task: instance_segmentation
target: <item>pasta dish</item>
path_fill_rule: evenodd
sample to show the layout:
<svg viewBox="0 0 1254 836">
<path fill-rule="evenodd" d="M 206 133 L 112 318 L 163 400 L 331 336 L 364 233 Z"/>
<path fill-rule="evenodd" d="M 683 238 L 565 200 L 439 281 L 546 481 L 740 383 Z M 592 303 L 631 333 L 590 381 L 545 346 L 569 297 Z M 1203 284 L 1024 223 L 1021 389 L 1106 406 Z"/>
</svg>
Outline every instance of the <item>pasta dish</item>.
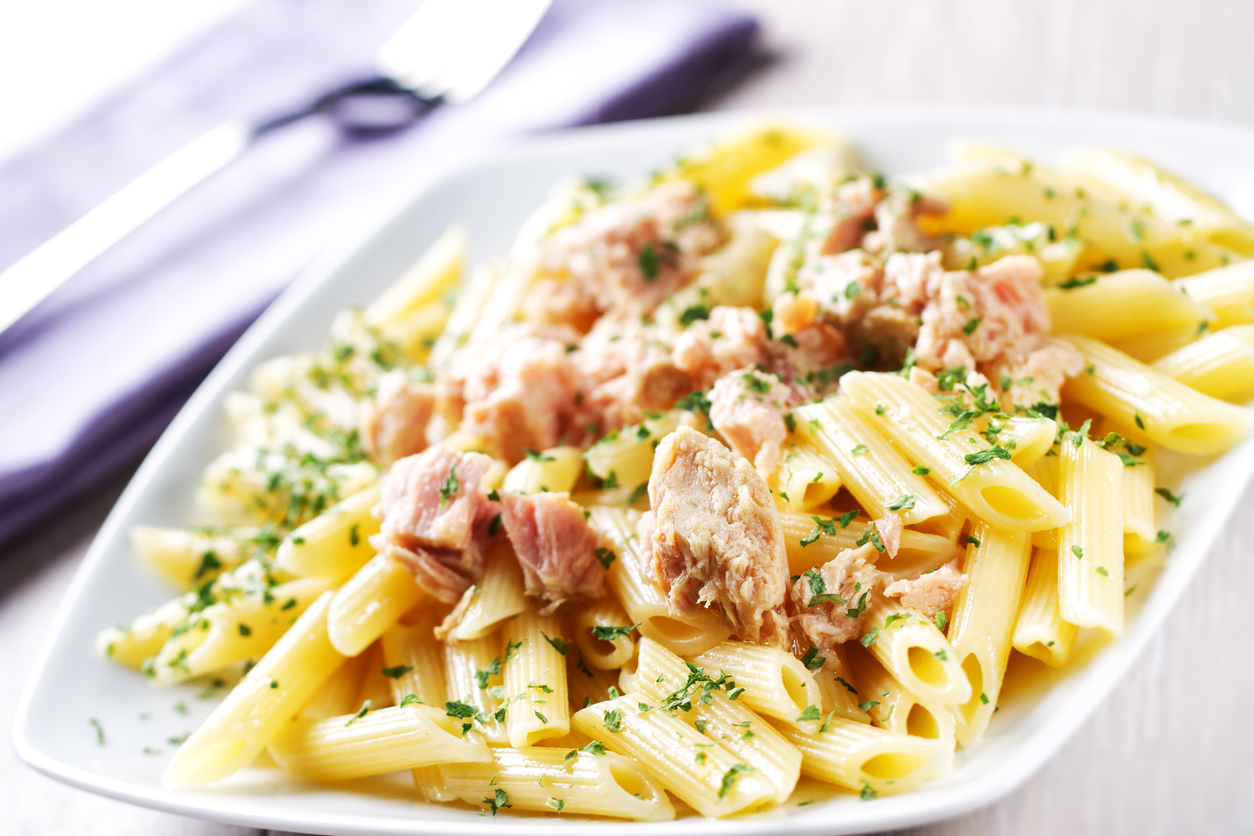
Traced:
<svg viewBox="0 0 1254 836">
<path fill-rule="evenodd" d="M 1078 149 L 1056 171 L 997 146 L 955 142 L 949 166 L 896 178 L 865 170 L 839 135 L 773 123 L 720 138 L 626 184 L 578 176 L 557 184 L 521 228 L 508 256 L 469 267 L 467 231 L 453 225 L 381 296 L 336 318 L 325 350 L 268 359 L 225 404 L 234 442 L 205 468 L 195 494 L 203 525 L 135 528 L 134 550 L 182 594 L 98 638 L 100 653 L 165 687 L 197 680 L 225 697 L 174 754 L 163 775 L 170 786 L 200 787 L 224 780 L 263 754 L 298 779 L 331 783 L 409 770 L 417 800 L 468 805 L 490 815 L 528 813 L 657 821 L 693 813 L 714 818 L 798 803 L 802 776 L 866 799 L 909 791 L 953 768 L 955 749 L 977 747 L 996 714 L 1012 656 L 1067 667 L 1084 636 L 1118 637 L 1136 571 L 1158 564 L 1171 545 L 1169 513 L 1183 501 L 1163 477 L 1166 462 L 1222 454 L 1249 432 L 1254 364 L 1254 227 L 1207 193 L 1151 163 L 1113 149 Z"/>
</svg>

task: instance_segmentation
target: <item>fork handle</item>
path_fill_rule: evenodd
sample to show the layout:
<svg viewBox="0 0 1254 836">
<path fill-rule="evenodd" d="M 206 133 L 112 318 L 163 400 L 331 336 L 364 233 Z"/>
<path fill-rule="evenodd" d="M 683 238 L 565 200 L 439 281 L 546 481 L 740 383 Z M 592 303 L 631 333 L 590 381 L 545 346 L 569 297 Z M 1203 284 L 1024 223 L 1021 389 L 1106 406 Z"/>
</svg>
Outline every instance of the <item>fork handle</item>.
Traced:
<svg viewBox="0 0 1254 836">
<path fill-rule="evenodd" d="M 351 134 L 365 135 L 387 133 L 407 127 L 441 103 L 442 97 L 428 97 L 388 76 L 379 75 L 348 82 L 321 95 L 305 106 L 265 120 L 254 127 L 254 137 L 312 115 L 326 115 L 332 118 L 341 129 Z"/>
</svg>

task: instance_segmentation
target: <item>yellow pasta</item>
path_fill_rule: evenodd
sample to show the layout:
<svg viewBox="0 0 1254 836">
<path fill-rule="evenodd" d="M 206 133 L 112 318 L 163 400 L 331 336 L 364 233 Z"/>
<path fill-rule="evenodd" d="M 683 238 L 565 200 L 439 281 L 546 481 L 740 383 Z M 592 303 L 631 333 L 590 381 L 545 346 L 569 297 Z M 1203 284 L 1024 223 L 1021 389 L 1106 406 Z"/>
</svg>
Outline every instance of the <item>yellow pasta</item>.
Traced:
<svg viewBox="0 0 1254 836">
<path fill-rule="evenodd" d="M 1079 630 L 1075 625 L 1062 619 L 1059 603 L 1059 556 L 1056 550 L 1037 549 L 1029 570 L 1022 602 L 1012 637 L 1012 646 L 1019 652 L 1038 659 L 1054 667 L 1064 665 L 1070 657 Z"/>
<path fill-rule="evenodd" d="M 499 634 L 494 633 L 489 636 L 469 641 L 447 641 L 444 646 L 445 677 L 448 700 L 461 703 L 472 708 L 476 717 L 488 718 L 486 722 L 479 720 L 479 728 L 492 745 L 505 745 L 508 739 L 503 723 L 505 712 L 500 703 L 506 698 L 501 675 L 502 666 L 514 658 L 519 649 L 517 645 L 510 645 L 502 655 Z"/>
<path fill-rule="evenodd" d="M 968 748 L 982 737 L 996 708 L 1011 645 L 1012 635 L 1027 576 L 1031 551 L 1030 536 L 1020 532 L 1005 532 L 982 524 L 974 529 L 975 543 L 968 549 L 962 569 L 967 578 L 954 603 L 946 636 L 971 686 L 971 698 L 953 708 L 957 741 Z"/>
<path fill-rule="evenodd" d="M 756 807 L 774 799 L 775 789 L 768 780 L 719 745 L 696 733 L 687 724 L 636 694 L 630 694 L 581 709 L 572 717 L 575 727 L 604 744 L 605 748 L 635 760 L 667 789 L 703 815 L 721 817 Z"/>
<path fill-rule="evenodd" d="M 983 520 L 1006 529 L 1034 531 L 1058 527 L 1066 518 L 1065 509 L 1011 462 L 995 458 L 979 459 L 971 457 L 989 455 L 990 445 L 978 435 L 974 444 L 954 438 L 940 440 L 950 423 L 927 392 L 895 375 L 854 372 L 842 377 L 842 387 L 866 414 L 881 405 L 885 411 L 886 425 L 896 429 L 892 439 L 916 461 L 929 469 L 933 480 Z"/>
<path fill-rule="evenodd" d="M 375 556 L 337 590 L 328 612 L 328 630 L 333 644 L 346 656 L 355 656 L 376 640 L 405 613 L 423 599 L 425 593 L 415 582 L 413 576 L 397 561 L 387 554 L 380 554 Z"/>
<path fill-rule="evenodd" d="M 575 485 L 583 469 L 583 452 L 575 447 L 563 446 L 541 451 L 533 451 L 506 474 L 502 490 L 519 493 L 552 492 L 569 492 Z"/>
<path fill-rule="evenodd" d="M 1118 458 L 1077 433 L 1065 434 L 1060 449 L 1060 495 L 1070 514 L 1070 519 L 1062 528 L 1059 540 L 1059 589 L 1060 611 L 1063 619 L 1078 626 L 1099 627 L 1116 634 L 1123 628 L 1123 536 L 1124 524 L 1123 501 L 1123 464 Z"/>
<path fill-rule="evenodd" d="M 817 404 L 805 405 L 794 411 L 799 432 L 806 433 L 821 455 L 826 456 L 838 470 L 842 483 L 873 518 L 881 518 L 889 506 L 902 496 L 914 496 L 913 507 L 902 512 L 903 523 L 910 525 L 944 514 L 947 508 L 922 478 L 912 472 L 912 466 L 890 444 L 882 432 L 860 415 L 849 400 L 837 396 Z"/>
<path fill-rule="evenodd" d="M 562 635 L 562 624 L 556 616 L 525 612 L 512 619 L 505 627 L 505 638 L 509 647 L 518 649 L 504 664 L 503 679 L 506 711 L 505 724 L 510 745 L 517 748 L 534 745 L 541 740 L 566 734 L 570 728 L 569 702 L 564 654 L 549 640 Z"/>
<path fill-rule="evenodd" d="M 807 731 L 818 729 L 823 700 L 820 691 L 808 669 L 793 655 L 771 647 L 728 641 L 709 649 L 694 658 L 693 662 L 712 672 L 716 671 L 730 675 L 745 692 L 739 697 L 751 709 Z"/>
<path fill-rule="evenodd" d="M 365 321 L 375 327 L 384 327 L 395 324 L 425 305 L 438 299 L 453 288 L 460 280 L 468 243 L 467 231 L 463 226 L 453 225 L 446 230 L 408 271 L 364 310 Z"/>
<path fill-rule="evenodd" d="M 331 644 L 327 631 L 327 617 L 332 593 L 326 592 L 311 605 L 297 622 L 239 683 L 177 751 L 163 773 L 163 782 L 173 786 L 197 786 L 221 780 L 245 766 L 282 731 L 301 706 L 310 699 L 343 661 L 344 657 Z"/>
<path fill-rule="evenodd" d="M 953 707 L 941 703 L 924 701 L 912 693 L 888 672 L 869 652 L 855 646 L 849 649 L 850 684 L 860 705 L 866 706 L 867 713 L 875 725 L 889 731 L 940 741 L 952 747 L 955 740 Z"/>
<path fill-rule="evenodd" d="M 831 517 L 800 514 L 782 511 L 780 517 L 791 574 L 800 574 L 813 567 L 822 565 L 837 557 L 844 550 L 856 548 L 858 540 L 862 538 L 871 526 L 871 522 L 860 522 L 858 518 Z M 945 536 L 907 529 L 902 532 L 900 546 L 896 558 L 886 558 L 878 566 L 894 579 L 910 577 L 936 569 L 953 559 L 957 552 L 954 543 Z"/>
<path fill-rule="evenodd" d="M 1083 353 L 1087 364 L 1086 371 L 1070 380 L 1063 389 L 1064 398 L 1072 398 L 1090 408 L 1126 425 L 1138 427 L 1152 440 L 1170 450 L 1203 455 L 1221 452 L 1233 446 L 1248 430 L 1251 422 L 1248 414 L 1237 408 L 1201 394 L 1120 352 L 1095 340 L 1079 336 L 1069 336 L 1068 340 Z"/>
<path fill-rule="evenodd" d="M 511 810 L 582 816 L 602 816 L 643 821 L 666 821 L 674 818 L 675 811 L 661 784 L 634 760 L 613 753 L 567 752 L 553 748 L 495 748 L 490 751 L 492 761 L 482 764 L 460 763 L 439 766 L 439 779 L 454 797 L 472 805 L 486 805 L 495 811 L 497 804 Z"/>
<path fill-rule="evenodd" d="M 135 526 L 130 533 L 130 541 L 133 549 L 170 582 L 181 590 L 230 570 L 241 564 L 248 556 L 248 540 L 259 537 L 260 531 L 255 528 L 243 528 L 219 532 L 145 526 Z"/>
<path fill-rule="evenodd" d="M 889 599 L 874 594 L 867 610 L 866 629 L 861 642 L 889 672 L 913 694 L 924 700 L 950 705 L 965 703 L 971 698 L 971 685 L 952 646 L 933 622 Z"/>
<path fill-rule="evenodd" d="M 1048 453 L 1057 436 L 1057 424 L 1049 419 L 1038 419 L 1013 414 L 1005 420 L 996 435 L 998 443 L 1011 453 L 1011 462 L 1025 470 Z"/>
<path fill-rule="evenodd" d="M 607 436 L 591 446 L 583 455 L 590 473 L 603 481 L 606 488 L 621 487 L 629 492 L 646 483 L 652 470 L 653 452 L 656 442 L 676 428 L 679 422 L 678 413 L 668 413 L 657 418 L 649 419 L 638 425 L 624 428 Z"/>
<path fill-rule="evenodd" d="M 467 590 L 468 603 L 449 633 L 455 640 L 467 640 L 479 638 L 493 631 L 504 621 L 524 611 L 528 606 L 525 594 L 522 573 L 512 548 L 506 539 L 493 545 L 487 557 L 483 577 L 478 585 Z"/>
<path fill-rule="evenodd" d="M 800 511 L 812 509 L 825 504 L 835 496 L 842 486 L 841 479 L 835 467 L 830 460 L 823 457 L 808 444 L 800 443 L 786 449 L 783 459 L 776 472 L 775 479 L 778 485 L 777 495 L 781 497 L 790 509 Z"/>
<path fill-rule="evenodd" d="M 276 561 L 280 567 L 296 575 L 324 579 L 332 583 L 342 582 L 362 567 L 375 554 L 367 539 L 380 531 L 380 522 L 371 516 L 370 511 L 379 501 L 379 490 L 372 486 L 343 500 L 308 522 L 295 529 L 279 546 Z"/>
<path fill-rule="evenodd" d="M 1245 403 L 1254 397 L 1254 325 L 1237 325 L 1202 337 L 1196 341 L 1158 359 L 1151 364 L 1154 369 L 1205 395 L 1234 403 Z"/>
<path fill-rule="evenodd" d="M 642 639 L 639 657 L 630 672 L 625 669 L 622 683 L 625 691 L 643 694 L 663 710 L 671 710 L 706 738 L 716 742 L 768 780 L 775 787 L 775 801 L 782 804 L 792 792 L 798 779 L 801 761 L 801 754 L 773 728 L 738 699 L 730 699 L 730 690 L 711 687 L 705 691 L 711 673 L 693 671 L 679 657 L 649 639 Z"/>
<path fill-rule="evenodd" d="M 1218 330 L 1236 325 L 1254 323 L 1254 261 L 1247 261 L 1177 279 L 1174 283 L 1178 289 L 1213 312 L 1216 317 L 1213 327 Z"/>
<path fill-rule="evenodd" d="M 491 762 L 492 756 L 482 736 L 473 730 L 462 733 L 461 722 L 441 708 L 414 704 L 375 710 L 366 702 L 359 713 L 313 721 L 297 721 L 270 743 L 269 752 L 282 767 L 295 775 L 317 781 L 340 781 L 399 770 L 438 764 L 470 762 Z"/>
<path fill-rule="evenodd" d="M 583 607 L 574 618 L 574 641 L 586 663 L 600 669 L 613 670 L 623 667 L 635 654 L 636 645 L 633 639 L 632 623 L 619 603 L 613 596 L 607 595 Z"/>
<path fill-rule="evenodd" d="M 1044 293 L 1052 327 L 1058 332 L 1080 334 L 1109 342 L 1136 337 L 1143 334 L 1191 328 L 1195 330 L 1211 326 L 1216 316 L 1204 306 L 1179 290 L 1173 283 L 1148 270 L 1136 269 L 1118 272 L 1076 287 L 1049 290 Z"/>
</svg>

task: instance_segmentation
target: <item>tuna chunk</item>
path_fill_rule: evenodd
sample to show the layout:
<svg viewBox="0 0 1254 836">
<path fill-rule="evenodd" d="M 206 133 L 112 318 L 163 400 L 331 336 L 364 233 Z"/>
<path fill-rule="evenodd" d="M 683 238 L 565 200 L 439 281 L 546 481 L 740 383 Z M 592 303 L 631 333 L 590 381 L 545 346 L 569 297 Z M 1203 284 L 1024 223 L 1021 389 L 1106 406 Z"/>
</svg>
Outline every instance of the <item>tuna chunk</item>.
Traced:
<svg viewBox="0 0 1254 836">
<path fill-rule="evenodd" d="M 578 597 L 595 598 L 603 594 L 604 570 L 596 556 L 599 539 L 596 533 L 587 523 L 583 510 L 564 493 L 542 493 L 527 495 L 503 493 L 500 502 L 505 532 L 513 546 L 524 575 L 527 593 L 545 600 L 550 611 L 565 600 Z"/>
<path fill-rule="evenodd" d="M 535 324 L 507 326 L 491 343 L 469 345 L 459 350 L 436 382 L 441 414 L 448 424 L 482 436 L 487 445 L 511 462 L 521 461 L 527 449 L 543 449 L 557 445 L 570 426 L 576 411 L 576 399 L 581 379 L 567 348 L 578 342 L 579 336 L 569 329 Z"/>
<path fill-rule="evenodd" d="M 492 458 L 478 453 L 461 453 L 442 445 L 435 445 L 421 454 L 404 458 L 394 463 L 384 486 L 380 505 L 383 518 L 381 538 L 412 551 L 418 548 L 464 550 L 470 545 L 484 498 L 478 491 L 479 482 L 492 465 Z"/>
<path fill-rule="evenodd" d="M 362 403 L 359 414 L 359 436 L 366 451 L 372 460 L 386 467 L 401 458 L 422 452 L 427 447 L 426 428 L 435 408 L 435 391 L 433 385 L 410 382 L 402 370 L 394 370 L 380 376 L 375 396 Z"/>
<path fill-rule="evenodd" d="M 643 195 L 613 202 L 589 212 L 574 224 L 557 230 L 545 244 L 541 256 L 542 268 L 554 278 L 579 284 L 581 289 L 561 294 L 546 285 L 543 292 L 549 300 L 561 300 L 562 305 L 531 303 L 537 309 L 650 313 L 661 301 L 697 277 L 700 257 L 717 249 L 724 243 L 724 232 L 708 215 L 705 199 L 690 181 L 674 181 L 657 186 Z"/>
<path fill-rule="evenodd" d="M 938 569 L 913 579 L 895 581 L 887 586 L 884 591 L 885 596 L 898 599 L 905 606 L 921 614 L 928 619 L 932 619 L 938 611 L 951 611 L 955 599 L 968 578 L 957 569 L 957 561 L 952 561 Z"/>
<path fill-rule="evenodd" d="M 750 461 L 763 480 L 769 480 L 781 460 L 781 448 L 787 436 L 784 418 L 791 405 L 792 391 L 775 376 L 746 368 L 731 373 L 719 379 L 710 391 L 710 421 L 737 453 Z"/>
<path fill-rule="evenodd" d="M 899 550 L 901 538 L 904 528 L 901 516 L 897 513 L 892 511 L 886 511 L 884 517 L 874 523 L 881 536 L 881 541 L 889 558 L 895 558 Z"/>
<path fill-rule="evenodd" d="M 434 598 L 444 603 L 454 603 L 471 589 L 479 572 L 473 560 L 467 561 L 467 550 L 441 549 L 430 549 L 415 545 L 411 550 L 387 541 L 381 543 L 380 551 L 400 563 L 414 576 L 415 582 Z"/>
<path fill-rule="evenodd" d="M 866 602 L 881 582 L 882 574 L 873 566 L 880 553 L 869 543 L 856 549 L 846 549 L 820 568 L 808 570 L 791 585 L 791 602 L 794 613 L 793 623 L 803 643 L 816 645 L 821 653 L 833 651 L 836 646 L 861 636 L 866 618 Z M 821 598 L 815 603 L 814 597 L 830 595 L 837 598 Z"/>
<path fill-rule="evenodd" d="M 1043 400 L 1056 403 L 1062 382 L 1080 371 L 1084 363 L 1078 352 L 1063 342 L 1048 338 L 1049 320 L 1040 285 L 1042 271 L 1038 262 L 1030 256 L 1008 256 L 978 270 L 945 273 L 937 290 L 924 309 L 915 360 L 929 371 L 960 366 L 981 372 L 1014 403 L 1030 404 Z"/>
<path fill-rule="evenodd" d="M 946 205 L 937 199 L 925 197 L 913 192 L 895 190 L 876 205 L 875 212 L 875 230 L 868 232 L 862 242 L 862 247 L 871 252 L 882 253 L 900 251 L 929 252 L 938 248 L 941 243 L 921 229 L 918 224 L 918 218 L 929 215 L 942 215 L 946 210 Z"/>
<path fill-rule="evenodd" d="M 876 208 L 886 194 L 870 177 L 862 177 L 839 186 L 831 197 L 821 199 L 817 212 L 816 222 L 830 228 L 828 234 L 822 238 L 816 254 L 825 255 L 839 253 L 859 246 L 876 217 Z"/>
<path fill-rule="evenodd" d="M 719 612 L 727 626 L 742 639 L 790 649 L 790 637 L 784 608 L 788 583 L 788 567 L 781 524 L 767 485 L 748 463 L 717 442 L 692 429 L 683 426 L 663 439 L 657 450 L 648 489 L 653 516 L 645 527 L 651 552 L 651 571 L 666 593 L 671 610 L 680 615 L 691 615 L 703 606 Z"/>
<path fill-rule="evenodd" d="M 677 338 L 673 354 L 674 366 L 691 376 L 694 388 L 702 390 L 708 389 L 719 378 L 736 369 L 759 366 L 769 366 L 773 360 L 765 325 L 753 309 L 718 306 L 711 311 L 708 319 L 694 323 Z"/>
<path fill-rule="evenodd" d="M 692 376 L 675 366 L 671 354 L 671 346 L 654 327 L 642 325 L 638 317 L 608 315 L 601 318 L 572 357 L 584 379 L 579 428 L 597 427 L 590 435 L 603 434 L 643 420 L 645 411 L 662 411 L 670 408 L 677 399 L 693 390 Z"/>
</svg>

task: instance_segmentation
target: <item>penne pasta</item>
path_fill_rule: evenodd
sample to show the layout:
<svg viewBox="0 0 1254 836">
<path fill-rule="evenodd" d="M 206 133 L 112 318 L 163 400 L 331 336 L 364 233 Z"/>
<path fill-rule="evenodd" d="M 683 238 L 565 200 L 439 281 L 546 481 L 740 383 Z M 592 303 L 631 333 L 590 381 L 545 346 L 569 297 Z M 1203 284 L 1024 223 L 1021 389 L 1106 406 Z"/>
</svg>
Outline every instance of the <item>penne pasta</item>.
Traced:
<svg viewBox="0 0 1254 836">
<path fill-rule="evenodd" d="M 728 641 L 707 650 L 691 660 L 709 671 L 718 671 L 731 677 L 745 692 L 738 698 L 756 712 L 808 731 L 818 729 L 823 703 L 822 695 L 809 670 L 793 655 L 771 647 Z"/>
<path fill-rule="evenodd" d="M 609 752 L 564 751 L 556 748 L 495 748 L 489 751 L 493 760 L 484 764 L 459 763 L 439 766 L 439 779 L 454 797 L 472 805 L 485 805 L 494 812 L 502 808 L 580 816 L 602 816 L 643 821 L 666 821 L 674 818 L 675 810 L 661 784 L 634 760 Z"/>
<path fill-rule="evenodd" d="M 726 684 L 723 691 L 712 683 L 708 672 L 690 666 L 679 657 L 650 639 L 642 639 L 639 657 L 630 670 L 624 669 L 622 683 L 625 692 L 641 694 L 658 705 L 660 710 L 671 712 L 682 719 L 698 733 L 715 742 L 768 780 L 775 789 L 775 802 L 783 804 L 791 794 L 799 777 L 801 754 L 772 727 L 738 700 L 730 697 L 737 689 Z"/>
<path fill-rule="evenodd" d="M 951 708 L 958 743 L 967 749 L 982 737 L 996 708 L 1028 571 L 1031 552 L 1030 536 L 1021 532 L 1005 532 L 980 524 L 972 532 L 977 542 L 968 548 L 962 569 L 967 578 L 954 603 L 946 637 L 971 685 L 971 698 Z"/>
<path fill-rule="evenodd" d="M 297 576 L 320 578 L 332 583 L 342 582 L 360 569 L 375 554 L 367 539 L 380 531 L 380 523 L 369 514 L 379 500 L 379 488 L 371 486 L 348 497 L 308 522 L 295 529 L 279 546 L 276 557 L 277 565 Z"/>
<path fill-rule="evenodd" d="M 977 435 L 975 444 L 955 439 L 940 440 L 950 424 L 928 393 L 895 375 L 854 372 L 842 377 L 842 387 L 866 414 L 883 405 L 888 420 L 897 431 L 893 440 L 916 461 L 929 469 L 932 479 L 983 520 L 1004 529 L 1033 531 L 1055 528 L 1066 519 L 1065 509 L 1011 462 L 991 455 L 989 444 Z"/>
<path fill-rule="evenodd" d="M 182 590 L 215 577 L 222 572 L 229 571 L 244 562 L 255 545 L 248 541 L 264 539 L 261 530 L 256 528 L 225 529 L 221 531 L 135 526 L 130 533 L 130 542 L 133 549 L 174 586 Z"/>
<path fill-rule="evenodd" d="M 1217 318 L 1211 326 L 1217 330 L 1237 325 L 1254 323 L 1254 262 L 1246 261 L 1177 279 L 1173 284 L 1191 299 L 1212 311 Z"/>
<path fill-rule="evenodd" d="M 1059 603 L 1059 556 L 1056 550 L 1037 549 L 1030 566 L 1022 602 L 1012 637 L 1012 646 L 1019 652 L 1040 660 L 1054 667 L 1059 667 L 1067 662 L 1074 647 L 1078 629 L 1075 625 L 1062 619 Z"/>
<path fill-rule="evenodd" d="M 1071 335 L 1068 340 L 1083 353 L 1089 370 L 1068 381 L 1063 394 L 1121 423 L 1141 429 L 1150 439 L 1168 449 L 1201 455 L 1221 452 L 1233 446 L 1249 429 L 1250 420 L 1247 414 L 1237 408 L 1201 394 L 1122 353 L 1095 340 Z"/>
<path fill-rule="evenodd" d="M 317 720 L 298 720 L 272 741 L 269 747 L 270 754 L 284 769 L 301 777 L 317 781 L 342 781 L 404 769 L 441 764 L 492 761 L 492 756 L 482 736 L 473 730 L 462 733 L 462 720 L 450 715 L 442 708 L 414 704 L 374 710 L 367 700 L 357 713 Z"/>
<path fill-rule="evenodd" d="M 893 601 L 873 594 L 866 621 L 867 629 L 860 641 L 886 669 L 913 694 L 923 700 L 949 705 L 966 703 L 971 697 L 970 683 L 953 648 L 935 623 Z"/>
<path fill-rule="evenodd" d="M 375 556 L 336 591 L 328 612 L 328 631 L 334 646 L 346 656 L 355 656 L 376 640 L 406 612 L 414 607 L 425 596 L 423 590 L 416 584 L 412 575 L 398 562 L 385 553 Z"/>
<path fill-rule="evenodd" d="M 773 800 L 776 790 L 766 779 L 725 749 L 697 733 L 683 721 L 658 708 L 638 694 L 630 694 L 581 709 L 572 717 L 575 727 L 602 743 L 607 749 L 635 760 L 664 787 L 704 816 L 721 817 L 754 808 Z"/>
<path fill-rule="evenodd" d="M 1078 626 L 1098 627 L 1117 634 L 1123 627 L 1123 594 L 1124 466 L 1116 456 L 1103 450 L 1079 433 L 1067 433 L 1060 446 L 1059 471 L 1060 495 L 1070 514 L 1070 519 L 1061 529 L 1059 540 L 1059 607 L 1063 619 Z"/>
<path fill-rule="evenodd" d="M 1072 288 L 1046 290 L 1045 297 L 1052 327 L 1059 332 L 1079 334 L 1109 342 L 1133 338 L 1146 334 L 1183 329 L 1197 330 L 1212 325 L 1216 317 L 1209 309 L 1178 289 L 1173 283 L 1148 270 L 1136 269 L 1118 272 Z"/>
<path fill-rule="evenodd" d="M 497 629 L 501 623 L 527 609 L 527 604 L 522 573 L 512 547 L 503 537 L 500 542 L 493 544 L 486 559 L 483 577 L 478 585 L 467 591 L 468 604 L 448 632 L 454 639 L 464 641 L 482 637 Z"/>
<path fill-rule="evenodd" d="M 541 451 L 532 451 L 506 474 L 502 489 L 514 493 L 559 492 L 569 492 L 575 485 L 583 469 L 583 453 L 578 448 L 563 446 Z"/>
<path fill-rule="evenodd" d="M 837 557 L 843 551 L 856 548 L 858 542 L 866 533 L 872 524 L 852 518 L 797 514 L 783 511 L 780 516 L 789 564 L 790 574 L 800 574 L 813 567 L 822 565 Z M 958 554 L 953 541 L 941 535 L 906 529 L 901 534 L 900 546 L 896 557 L 885 559 L 879 567 L 892 578 L 910 577 L 939 568 Z"/>
<path fill-rule="evenodd" d="M 840 475 L 842 483 L 872 518 L 882 517 L 892 503 L 902 496 L 914 497 L 913 507 L 901 513 L 903 523 L 910 525 L 944 514 L 947 508 L 922 478 L 912 472 L 912 465 L 905 460 L 871 422 L 860 416 L 849 400 L 836 396 L 820 403 L 800 407 L 794 411 L 799 431 L 807 434 L 819 453 L 831 461 Z"/>
<path fill-rule="evenodd" d="M 505 625 L 504 634 L 508 648 L 516 649 L 512 656 L 507 650 L 503 676 L 505 707 L 505 725 L 510 745 L 516 748 L 533 745 L 546 738 L 565 735 L 570 729 L 569 700 L 564 655 L 551 639 L 562 635 L 562 625 L 557 616 L 523 612 Z"/>
<path fill-rule="evenodd" d="M 327 630 L 327 619 L 332 593 L 328 592 L 319 597 L 227 696 L 178 750 L 164 771 L 162 780 L 168 785 L 181 787 L 209 784 L 227 777 L 248 764 L 275 737 L 282 732 L 295 714 L 331 676 L 345 658 L 331 644 Z"/>
<path fill-rule="evenodd" d="M 1151 364 L 1154 369 L 1207 396 L 1234 403 L 1245 403 L 1254 397 L 1254 325 L 1237 325 L 1202 337 L 1196 341 L 1158 359 Z"/>
<path fill-rule="evenodd" d="M 778 485 L 777 495 L 782 498 L 790 509 L 796 511 L 805 511 L 824 505 L 834 497 L 842 486 L 840 477 L 831 461 L 823 457 L 808 444 L 801 443 L 787 450 L 775 474 L 775 479 Z"/>
<path fill-rule="evenodd" d="M 850 688 L 875 725 L 888 731 L 939 741 L 953 747 L 955 740 L 955 719 L 952 707 L 941 703 L 923 701 L 902 685 L 867 651 L 855 646 L 849 649 Z"/>
<path fill-rule="evenodd" d="M 460 280 L 468 245 L 468 234 L 464 226 L 454 225 L 447 228 L 414 265 L 365 309 L 363 315 L 366 322 L 373 327 L 387 327 L 396 324 L 426 305 L 439 299 L 453 288 Z"/>
<path fill-rule="evenodd" d="M 586 663 L 595 667 L 607 670 L 621 669 L 635 654 L 636 644 L 633 638 L 634 626 L 621 606 L 613 596 L 607 595 L 583 607 L 573 619 L 575 643 Z"/>
</svg>

